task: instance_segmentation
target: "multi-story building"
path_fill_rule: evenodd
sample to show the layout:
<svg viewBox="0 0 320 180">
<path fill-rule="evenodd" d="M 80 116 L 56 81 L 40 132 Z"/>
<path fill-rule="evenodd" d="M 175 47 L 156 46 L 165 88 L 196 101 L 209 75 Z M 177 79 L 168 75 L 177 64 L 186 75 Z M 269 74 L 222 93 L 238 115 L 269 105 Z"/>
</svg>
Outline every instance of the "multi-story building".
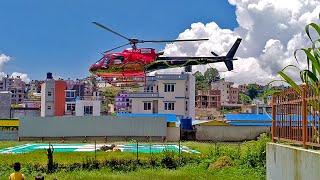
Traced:
<svg viewBox="0 0 320 180">
<path fill-rule="evenodd" d="M 216 81 L 211 84 L 212 91 L 213 90 L 220 90 L 221 94 L 221 106 L 226 107 L 233 107 L 240 106 L 240 104 L 238 104 L 239 98 L 239 89 L 234 87 L 232 87 L 234 83 L 232 82 L 227 82 L 223 80 L 219 80 L 221 81 Z"/>
<path fill-rule="evenodd" d="M 23 103 L 24 100 L 26 96 L 25 89 L 26 89 L 26 85 L 24 81 L 18 76 L 15 78 L 7 76 L 6 77 L 2 77 L 0 80 L 0 91 L 10 91 L 11 93 L 11 103 L 14 104 L 18 104 Z"/>
<path fill-rule="evenodd" d="M 126 93 L 122 92 L 118 94 L 115 98 L 115 108 L 116 112 L 121 113 L 125 112 L 129 112 L 131 110 L 131 106 L 130 99 L 128 93 Z"/>
<path fill-rule="evenodd" d="M 41 91 L 41 84 L 45 81 L 33 80 L 29 83 L 28 93 L 32 94 L 33 93 L 40 93 Z"/>
<path fill-rule="evenodd" d="M 45 117 L 46 116 L 56 116 L 71 115 L 82 116 L 87 115 L 100 116 L 100 102 L 98 93 L 94 93 L 89 96 L 86 95 L 84 82 L 79 81 L 67 80 L 68 81 L 60 80 L 54 80 L 51 73 L 48 72 L 46 81 L 42 84 L 41 91 L 41 116 Z"/>
<path fill-rule="evenodd" d="M 219 90 L 198 90 L 197 93 L 195 103 L 195 107 L 198 108 L 206 108 L 204 109 L 213 108 L 220 109 L 221 107 L 221 91 Z"/>
<path fill-rule="evenodd" d="M 41 86 L 41 115 L 42 117 L 51 116 L 63 116 L 65 112 L 65 102 L 66 100 L 65 95 L 65 91 L 67 87 L 67 85 L 65 81 L 61 80 L 54 80 L 51 73 L 47 73 L 47 78 Z"/>
<path fill-rule="evenodd" d="M 245 93 L 246 93 L 248 89 L 247 90 L 247 85 L 245 84 L 241 84 L 243 85 L 239 85 L 238 88 L 240 92 Z"/>
<path fill-rule="evenodd" d="M 229 103 L 232 104 L 238 104 L 239 100 L 239 89 L 234 87 L 230 87 L 229 90 Z"/>
<path fill-rule="evenodd" d="M 147 76 L 146 83 L 145 87 L 141 88 L 139 92 L 128 93 L 129 101 L 129 113 L 138 113 L 151 114 L 155 113 L 164 114 L 175 114 L 181 117 L 190 117 L 195 118 L 195 80 L 193 75 L 188 73 L 183 73 L 179 74 L 157 74 L 153 76 Z"/>
</svg>

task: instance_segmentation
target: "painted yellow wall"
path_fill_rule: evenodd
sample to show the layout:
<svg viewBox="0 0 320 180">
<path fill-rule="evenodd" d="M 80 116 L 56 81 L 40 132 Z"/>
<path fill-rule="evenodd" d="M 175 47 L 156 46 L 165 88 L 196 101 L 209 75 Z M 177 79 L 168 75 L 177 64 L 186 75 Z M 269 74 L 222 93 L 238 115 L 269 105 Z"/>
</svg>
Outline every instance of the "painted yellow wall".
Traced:
<svg viewBox="0 0 320 180">
<path fill-rule="evenodd" d="M 0 119 L 0 127 L 12 127 L 17 126 L 18 128 L 19 124 L 19 120 L 17 119 Z"/>
</svg>

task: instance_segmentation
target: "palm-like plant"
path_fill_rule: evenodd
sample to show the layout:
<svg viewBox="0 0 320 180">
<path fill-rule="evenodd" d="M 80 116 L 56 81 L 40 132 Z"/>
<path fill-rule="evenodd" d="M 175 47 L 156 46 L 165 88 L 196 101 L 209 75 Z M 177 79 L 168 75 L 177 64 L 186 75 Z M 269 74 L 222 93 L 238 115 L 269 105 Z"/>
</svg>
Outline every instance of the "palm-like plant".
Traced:
<svg viewBox="0 0 320 180">
<path fill-rule="evenodd" d="M 310 40 L 312 44 L 312 46 L 310 47 L 298 49 L 294 52 L 294 56 L 297 62 L 298 62 L 297 53 L 299 51 L 303 51 L 307 58 L 306 59 L 308 65 L 307 69 L 304 69 L 300 70 L 297 66 L 293 65 L 289 65 L 280 71 L 278 73 L 285 82 L 287 83 L 295 90 L 299 93 L 301 93 L 301 89 L 297 83 L 286 73 L 286 69 L 290 67 L 294 67 L 298 69 L 299 69 L 300 78 L 303 83 L 311 87 L 313 91 L 314 91 L 316 95 L 319 95 L 319 90 L 320 68 L 320 46 L 319 48 L 320 40 L 320 24 L 313 23 L 309 23 L 311 24 L 306 25 L 305 29 L 306 33 Z M 316 37 L 314 40 L 311 36 L 310 31 L 312 29 L 314 29 L 316 33 Z"/>
<path fill-rule="evenodd" d="M 297 66 L 291 65 L 286 66 L 285 68 L 278 72 L 284 82 L 288 83 L 301 97 L 303 94 L 303 90 L 307 90 L 301 88 L 306 88 L 300 86 L 285 72 L 287 68 L 292 67 L 299 69 L 300 78 L 302 82 L 306 85 L 308 92 L 312 92 L 308 96 L 314 97 L 307 101 L 307 106 L 312 107 L 308 109 L 308 113 L 315 115 L 316 118 L 319 118 L 320 112 L 320 92 L 319 94 L 320 88 L 320 45 L 320 24 L 312 23 L 305 26 L 305 31 L 311 42 L 311 47 L 303 48 L 299 49 L 294 52 L 294 57 L 298 63 L 297 54 L 298 51 L 302 51 L 306 55 L 307 69 L 300 70 Z M 315 133 L 314 133 L 312 138 L 314 142 L 320 143 L 320 132 L 318 129 L 318 127 L 313 124 L 311 124 L 312 127 Z M 316 37 L 312 39 L 310 31 L 313 29 L 316 33 Z"/>
</svg>

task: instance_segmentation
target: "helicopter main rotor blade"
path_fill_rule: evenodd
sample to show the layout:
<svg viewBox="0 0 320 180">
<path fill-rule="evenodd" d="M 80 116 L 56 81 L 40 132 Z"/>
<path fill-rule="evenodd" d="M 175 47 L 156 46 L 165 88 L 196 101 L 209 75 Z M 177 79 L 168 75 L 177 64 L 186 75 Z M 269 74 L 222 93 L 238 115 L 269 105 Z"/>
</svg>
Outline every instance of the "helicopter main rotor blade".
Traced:
<svg viewBox="0 0 320 180">
<path fill-rule="evenodd" d="M 105 53 L 107 53 L 116 49 L 129 45 L 131 43 L 126 43 L 126 44 L 113 48 L 104 52 Z"/>
<path fill-rule="evenodd" d="M 94 24 L 104 29 L 117 35 L 129 41 L 130 41 L 130 38 L 127 37 L 117 32 L 116 32 L 109 28 L 101 24 L 96 22 L 91 22 Z"/>
<path fill-rule="evenodd" d="M 157 43 L 174 42 L 180 42 L 195 41 L 205 41 L 210 39 L 178 39 L 176 40 L 143 40 L 139 41 L 142 43 L 146 42 Z"/>
</svg>

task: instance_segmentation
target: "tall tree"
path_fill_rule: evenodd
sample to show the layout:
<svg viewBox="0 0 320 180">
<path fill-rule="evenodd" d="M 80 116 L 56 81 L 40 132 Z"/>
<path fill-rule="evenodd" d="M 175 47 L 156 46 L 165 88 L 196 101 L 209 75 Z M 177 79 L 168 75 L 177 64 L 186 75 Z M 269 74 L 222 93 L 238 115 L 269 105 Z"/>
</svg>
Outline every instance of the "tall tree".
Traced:
<svg viewBox="0 0 320 180">
<path fill-rule="evenodd" d="M 247 95 L 241 92 L 239 94 L 239 99 L 242 104 L 250 104 L 252 101 L 252 99 Z"/>
<path fill-rule="evenodd" d="M 196 87 L 196 90 L 208 90 L 209 88 L 209 86 L 204 76 L 201 72 L 198 71 L 192 75 L 196 76 L 195 77 L 196 85 L 195 89 Z"/>
<path fill-rule="evenodd" d="M 215 68 L 208 68 L 204 74 L 204 76 L 207 82 L 208 83 L 210 84 L 215 81 L 220 80 L 220 75 L 217 69 Z"/>
<path fill-rule="evenodd" d="M 106 101 L 106 105 L 110 104 L 114 104 L 115 100 L 115 96 L 119 93 L 119 88 L 114 87 L 112 86 L 113 87 L 108 87 L 103 90 L 103 96 L 104 96 Z"/>
<path fill-rule="evenodd" d="M 247 88 L 248 89 L 247 92 L 248 96 L 252 99 L 255 99 L 253 98 L 257 97 L 258 93 L 258 88 L 256 84 L 249 84 Z"/>
</svg>

